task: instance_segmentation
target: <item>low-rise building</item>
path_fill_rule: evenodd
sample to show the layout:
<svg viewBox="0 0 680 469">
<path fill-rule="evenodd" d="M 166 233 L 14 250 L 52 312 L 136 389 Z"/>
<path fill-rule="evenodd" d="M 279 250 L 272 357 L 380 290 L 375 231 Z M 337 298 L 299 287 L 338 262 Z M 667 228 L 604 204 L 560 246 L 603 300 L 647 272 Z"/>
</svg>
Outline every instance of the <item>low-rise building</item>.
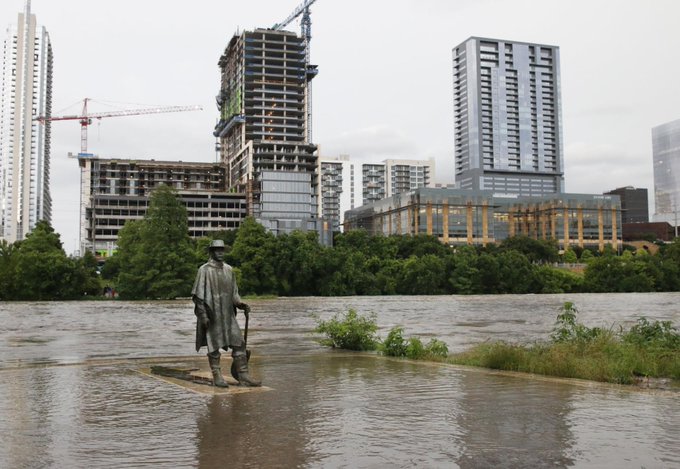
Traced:
<svg viewBox="0 0 680 469">
<path fill-rule="evenodd" d="M 364 229 L 375 235 L 406 235 L 427 234 L 437 236 L 441 242 L 451 245 L 485 245 L 499 242 L 509 237 L 523 235 L 538 239 L 556 239 L 562 250 L 570 246 L 595 247 L 601 250 L 608 244 L 618 250 L 622 246 L 621 229 L 621 205 L 618 195 L 554 194 L 538 197 L 527 197 L 503 194 L 499 195 L 489 191 L 422 188 L 397 195 L 345 212 L 344 230 Z"/>
</svg>

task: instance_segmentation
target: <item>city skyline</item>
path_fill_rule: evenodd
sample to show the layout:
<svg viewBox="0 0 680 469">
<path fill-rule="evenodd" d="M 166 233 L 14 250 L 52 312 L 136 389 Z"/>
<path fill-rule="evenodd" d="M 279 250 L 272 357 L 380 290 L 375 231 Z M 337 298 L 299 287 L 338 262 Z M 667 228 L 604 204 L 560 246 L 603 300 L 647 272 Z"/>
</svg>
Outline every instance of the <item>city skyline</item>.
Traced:
<svg viewBox="0 0 680 469">
<path fill-rule="evenodd" d="M 651 127 L 680 118 L 680 96 L 673 92 L 680 65 L 668 60 L 666 49 L 680 42 L 680 34 L 673 25 L 680 6 L 670 0 L 644 4 L 632 2 L 475 2 L 402 1 L 362 3 L 351 1 L 341 4 L 320 0 L 312 6 L 311 62 L 321 68 L 314 85 L 314 142 L 319 144 L 322 156 L 348 154 L 354 161 L 380 161 L 387 158 L 436 159 L 438 183 L 453 183 L 452 48 L 472 35 L 560 46 L 564 137 L 565 190 L 574 193 L 598 193 L 629 185 L 653 189 Z M 238 30 L 267 27 L 284 19 L 299 2 L 261 1 L 235 5 L 210 0 L 195 8 L 157 1 L 135 2 L 123 0 L 110 7 L 79 0 L 58 3 L 33 0 L 32 11 L 50 32 L 55 58 L 53 114 L 74 113 L 84 98 L 151 105 L 203 105 L 203 112 L 108 119 L 90 127 L 90 151 L 104 157 L 197 161 L 215 161 L 213 130 L 218 113 L 214 104 L 219 74 L 217 63 L 227 41 Z M 52 167 L 53 225 L 69 253 L 74 250 L 78 229 L 78 165 L 65 154 L 78 152 L 80 141 L 80 127 L 71 121 L 52 125 Z M 1 27 L 15 23 L 24 1 L 10 0 L 0 4 Z M 299 33 L 299 22 L 293 22 L 288 29 Z"/>
</svg>

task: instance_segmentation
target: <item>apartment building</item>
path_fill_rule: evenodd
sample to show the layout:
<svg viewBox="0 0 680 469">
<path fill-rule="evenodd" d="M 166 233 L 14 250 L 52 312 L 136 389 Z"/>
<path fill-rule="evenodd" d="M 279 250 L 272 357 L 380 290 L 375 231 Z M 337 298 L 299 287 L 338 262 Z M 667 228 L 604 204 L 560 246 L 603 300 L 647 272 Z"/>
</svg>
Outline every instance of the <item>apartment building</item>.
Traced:
<svg viewBox="0 0 680 469">
<path fill-rule="evenodd" d="M 321 193 L 320 198 L 320 211 L 319 216 L 330 223 L 332 232 L 340 232 L 344 217 L 344 211 L 354 208 L 355 178 L 354 180 L 355 165 L 350 160 L 348 155 L 341 155 L 337 157 L 322 157 L 319 159 L 321 180 L 320 189 Z"/>
<path fill-rule="evenodd" d="M 564 181 L 560 78 L 560 56 L 558 47 L 548 45 L 475 37 L 471 37 L 453 49 L 454 122 L 456 183 L 461 189 L 489 190 L 499 193 L 528 196 L 559 193 L 563 191 Z"/>
<path fill-rule="evenodd" d="M 381 163 L 362 164 L 362 170 L 363 204 L 372 203 L 393 195 L 413 190 L 422 187 L 429 187 L 434 176 L 434 159 L 426 160 L 386 159 Z"/>
<path fill-rule="evenodd" d="M 12 242 L 24 239 L 39 220 L 51 221 L 52 203 L 50 192 L 50 124 L 49 119 L 43 124 L 34 119 L 40 116 L 48 118 L 51 114 L 53 56 L 49 35 L 46 29 L 38 24 L 35 16 L 31 12 L 29 0 L 23 12 L 18 14 L 17 23 L 8 27 L 2 53 L 2 79 L 0 86 L 0 238 Z"/>
</svg>

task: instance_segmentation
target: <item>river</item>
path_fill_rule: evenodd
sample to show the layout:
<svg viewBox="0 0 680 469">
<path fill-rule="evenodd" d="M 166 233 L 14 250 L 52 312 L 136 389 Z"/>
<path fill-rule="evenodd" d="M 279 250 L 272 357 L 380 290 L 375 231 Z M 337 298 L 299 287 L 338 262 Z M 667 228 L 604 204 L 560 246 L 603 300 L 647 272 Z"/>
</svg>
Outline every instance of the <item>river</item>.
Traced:
<svg viewBox="0 0 680 469">
<path fill-rule="evenodd" d="M 327 319 L 352 307 L 362 314 L 375 312 L 383 339 L 393 325 L 403 325 L 406 335 L 442 339 L 456 352 L 482 341 L 499 339 L 524 343 L 547 339 L 561 304 L 572 300 L 580 311 L 579 320 L 590 326 L 612 327 L 632 325 L 639 316 L 680 323 L 680 293 L 659 294 L 609 294 L 297 298 L 253 300 L 249 337 L 254 375 L 263 380 L 268 389 L 258 392 L 216 394 L 195 391 L 147 376 L 139 371 L 159 363 L 206 367 L 205 355 L 193 352 L 194 319 L 190 301 L 154 302 L 91 301 L 87 302 L 0 303 L 0 467 L 305 467 L 612 467 L 680 467 L 677 442 L 680 438 L 680 396 L 674 391 L 656 391 L 573 380 L 559 380 L 335 351 L 319 346 L 312 331 L 318 318 Z"/>
</svg>

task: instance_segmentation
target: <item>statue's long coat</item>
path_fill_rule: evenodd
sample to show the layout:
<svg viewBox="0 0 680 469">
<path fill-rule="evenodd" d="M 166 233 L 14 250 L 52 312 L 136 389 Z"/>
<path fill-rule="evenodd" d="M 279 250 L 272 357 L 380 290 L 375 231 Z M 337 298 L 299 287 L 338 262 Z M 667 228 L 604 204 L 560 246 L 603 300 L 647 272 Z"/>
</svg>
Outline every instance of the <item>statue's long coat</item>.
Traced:
<svg viewBox="0 0 680 469">
<path fill-rule="evenodd" d="M 231 347 L 243 346 L 243 339 L 240 328 L 235 315 L 235 305 L 241 305 L 241 299 L 239 295 L 235 277 L 232 268 L 228 264 L 211 259 L 199 268 L 192 291 L 192 297 L 195 303 L 200 301 L 204 304 L 209 320 L 209 326 L 207 331 L 202 327 L 201 322 L 197 320 L 196 333 L 196 348 L 197 352 L 202 346 L 208 346 L 208 353 Z M 194 310 L 198 317 L 198 305 Z"/>
</svg>

